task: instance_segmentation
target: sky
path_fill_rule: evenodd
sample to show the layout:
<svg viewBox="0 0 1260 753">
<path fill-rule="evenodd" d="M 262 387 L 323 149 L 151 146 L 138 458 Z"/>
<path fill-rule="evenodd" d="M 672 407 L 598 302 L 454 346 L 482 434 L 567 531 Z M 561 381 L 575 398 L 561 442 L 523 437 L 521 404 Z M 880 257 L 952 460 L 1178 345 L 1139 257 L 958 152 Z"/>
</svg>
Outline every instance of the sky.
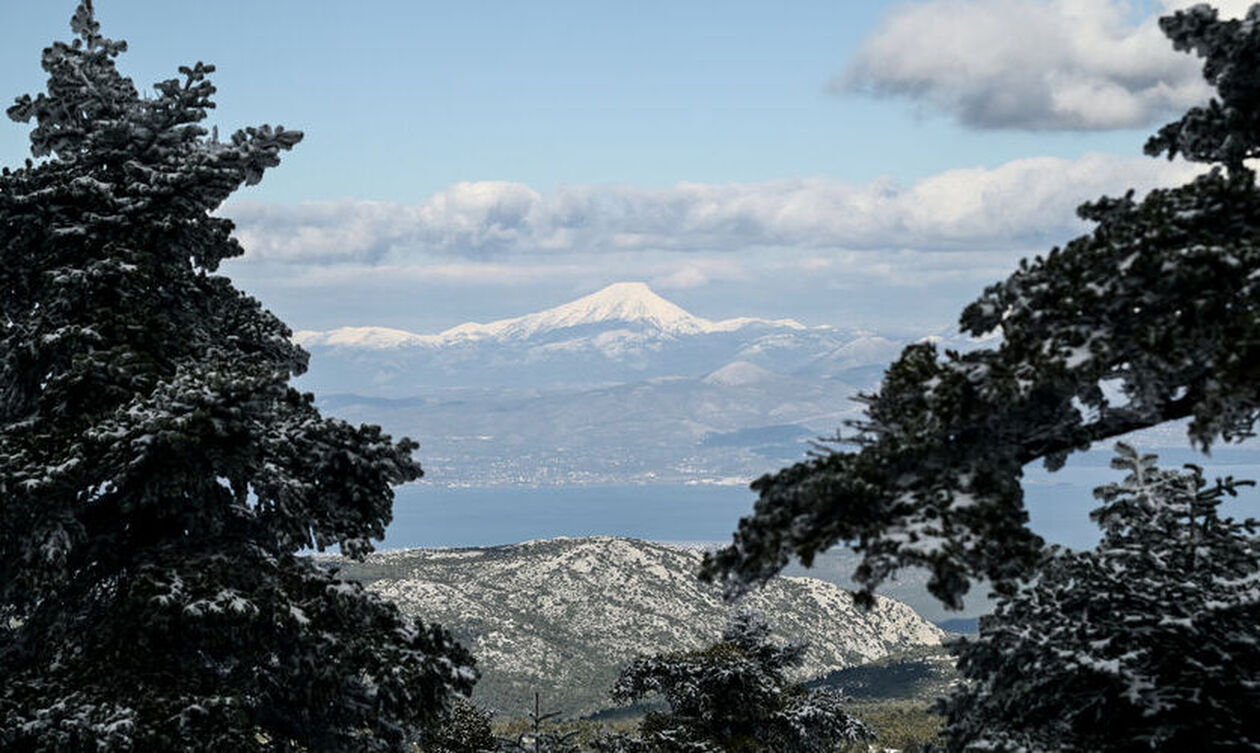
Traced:
<svg viewBox="0 0 1260 753">
<path fill-rule="evenodd" d="M 131 43 L 118 65 L 143 88 L 198 60 L 214 63 L 218 106 L 210 120 L 224 133 L 265 122 L 303 130 L 307 138 L 257 185 L 240 191 L 219 210 L 234 221 L 246 254 L 222 269 L 298 331 L 374 325 L 431 334 L 464 322 L 512 317 L 563 303 L 617 281 L 638 280 L 703 318 L 784 318 L 911 338 L 951 331 L 963 306 L 1028 258 L 1089 230 L 1074 214 L 1084 200 L 1185 182 L 1198 168 L 1141 155 L 1148 134 L 1210 96 L 1195 58 L 1172 50 L 1155 21 L 1187 0 L 793 0 L 782 2 L 642 0 L 614 3 L 567 0 L 430 2 L 426 0 L 220 0 L 213 4 L 148 0 L 96 0 L 104 34 Z M 43 90 L 40 50 L 55 39 L 68 39 L 72 0 L 0 0 L 0 100 Z M 0 166 L 27 158 L 27 126 L 0 119 Z M 1033 504 L 1070 522 L 1033 520 L 1041 530 L 1085 525 L 1083 509 Z M 1043 483 L 1093 487 L 1093 476 L 1066 473 Z M 1244 14 L 1249 0 L 1218 2 L 1225 15 Z"/>
<path fill-rule="evenodd" d="M 580 2 L 225 0 L 215 3 L 97 0 L 104 33 L 131 43 L 119 66 L 141 86 L 172 76 L 177 66 L 201 60 L 217 65 L 218 107 L 210 120 L 224 132 L 265 122 L 303 130 L 307 137 L 259 186 L 242 190 L 219 211 L 235 220 L 246 254 L 223 269 L 298 330 L 374 324 L 431 333 L 468 320 L 486 321 L 554 306 L 618 280 L 641 280 L 697 315 L 782 317 L 898 335 L 932 334 L 952 327 L 963 305 L 1029 257 L 1088 229 L 1073 215 L 1076 205 L 1099 196 L 1184 182 L 1197 168 L 1141 156 L 1142 143 L 1155 128 L 1209 96 L 1193 57 L 1173 51 L 1154 23 L 1158 15 L 1187 2 L 1099 0 L 921 0 L 917 2 Z M 68 38 L 72 1 L 0 2 L 0 97 L 42 90 L 39 52 L 50 41 Z M 0 122 L 0 165 L 26 158 L 26 125 Z M 1247 3 L 1225 2 L 1223 12 L 1239 15 Z"/>
</svg>

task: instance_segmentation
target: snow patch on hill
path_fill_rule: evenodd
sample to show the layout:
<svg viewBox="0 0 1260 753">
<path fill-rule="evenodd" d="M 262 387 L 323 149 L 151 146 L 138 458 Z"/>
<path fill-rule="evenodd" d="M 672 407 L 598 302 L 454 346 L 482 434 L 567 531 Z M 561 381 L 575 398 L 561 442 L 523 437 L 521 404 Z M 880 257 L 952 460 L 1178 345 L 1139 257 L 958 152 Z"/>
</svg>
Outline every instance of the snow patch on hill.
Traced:
<svg viewBox="0 0 1260 753">
<path fill-rule="evenodd" d="M 704 383 L 712 385 L 735 386 L 745 386 L 763 383 L 774 380 L 781 377 L 773 372 L 746 361 L 735 361 L 707 375 L 703 380 Z"/>
</svg>

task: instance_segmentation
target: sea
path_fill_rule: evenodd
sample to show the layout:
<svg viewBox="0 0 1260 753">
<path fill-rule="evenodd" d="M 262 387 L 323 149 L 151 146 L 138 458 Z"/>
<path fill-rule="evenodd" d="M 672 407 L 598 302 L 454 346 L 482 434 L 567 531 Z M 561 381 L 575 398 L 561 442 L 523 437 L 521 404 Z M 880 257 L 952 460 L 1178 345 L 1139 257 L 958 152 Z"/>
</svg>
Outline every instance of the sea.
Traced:
<svg viewBox="0 0 1260 753">
<path fill-rule="evenodd" d="M 729 541 L 741 518 L 751 513 L 757 495 L 745 486 L 695 485 L 629 485 L 534 488 L 499 487 L 481 488 L 448 488 L 421 482 L 397 488 L 393 520 L 379 549 L 488 546 L 561 536 L 613 535 L 701 546 L 716 546 Z M 1036 463 L 1025 468 L 1024 490 L 1032 528 L 1050 542 L 1076 548 L 1091 548 L 1100 536 L 1088 513 L 1098 505 L 1092 490 L 1104 484 L 1122 481 L 1123 473 L 1109 468 L 1111 452 L 1096 450 L 1072 456 L 1065 468 L 1052 474 Z M 1231 476 L 1241 479 L 1260 479 L 1260 448 L 1221 448 L 1208 457 L 1188 449 L 1158 449 L 1161 467 L 1173 468 L 1189 462 L 1203 466 L 1207 478 Z M 1223 505 L 1222 514 L 1237 518 L 1260 517 L 1260 490 L 1243 488 L 1238 498 Z"/>
</svg>

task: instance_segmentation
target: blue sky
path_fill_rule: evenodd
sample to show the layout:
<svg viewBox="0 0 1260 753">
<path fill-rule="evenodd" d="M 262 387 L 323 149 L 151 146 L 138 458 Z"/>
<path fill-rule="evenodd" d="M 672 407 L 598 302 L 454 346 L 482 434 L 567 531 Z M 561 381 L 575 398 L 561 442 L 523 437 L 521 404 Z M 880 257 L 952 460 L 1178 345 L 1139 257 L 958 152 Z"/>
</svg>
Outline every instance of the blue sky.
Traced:
<svg viewBox="0 0 1260 753">
<path fill-rule="evenodd" d="M 1153 21 L 1183 0 L 983 0 L 724 2 L 579 2 L 224 0 L 215 3 L 97 0 L 104 33 L 132 44 L 119 65 L 143 87 L 198 59 L 217 64 L 218 109 L 211 120 L 225 130 L 266 122 L 305 130 L 307 138 L 260 186 L 243 190 L 221 210 L 236 221 L 247 255 L 224 270 L 298 330 L 372 324 L 432 333 L 469 320 L 489 321 L 556 305 L 620 280 L 645 280 L 665 296 L 705 318 L 780 317 L 915 337 L 951 328 L 962 306 L 1018 263 L 1087 229 L 1074 216 L 1075 205 L 1102 195 L 1183 182 L 1194 168 L 1141 157 L 1145 135 L 1208 95 L 1193 58 L 1172 51 Z M 0 98 L 42 90 L 39 50 L 55 39 L 67 39 L 71 0 L 0 1 Z M 25 125 L 0 122 L 0 164 L 16 164 L 27 156 Z M 1228 0 L 1221 9 L 1237 16 L 1248 2 Z"/>
<path fill-rule="evenodd" d="M 756 181 L 793 176 L 827 176 L 861 182 L 885 175 L 908 181 L 956 166 L 990 165 L 1033 154 L 1071 157 L 1090 151 L 1138 152 L 1144 129 L 1120 133 L 974 132 L 928 112 L 915 116 L 905 102 L 829 92 L 828 85 L 875 26 L 897 8 L 893 3 L 795 2 L 777 8 L 763 2 L 484 2 L 437 3 L 370 0 L 358 3 L 226 0 L 213 7 L 139 0 L 97 0 L 97 11 L 105 32 L 132 43 L 121 65 L 141 85 L 172 75 L 175 66 L 199 59 L 218 65 L 219 109 L 214 119 L 228 128 L 268 120 L 304 129 L 308 141 L 250 197 L 285 202 L 344 197 L 418 202 L 460 180 L 510 180 L 547 190 L 564 183 L 626 183 L 659 187 L 683 181 Z M 72 2 L 6 3 L 0 10 L 0 81 L 7 97 L 43 88 L 38 51 L 52 39 L 65 39 Z M 23 156 L 24 130 L 6 126 L 1 144 L 6 165 Z"/>
<path fill-rule="evenodd" d="M 106 34 L 131 42 L 120 66 L 143 86 L 198 58 L 216 64 L 219 108 L 212 120 L 227 129 L 269 121 L 303 129 L 307 140 L 257 187 L 242 191 L 222 211 L 236 219 L 249 255 L 226 270 L 299 329 L 374 324 L 424 331 L 551 306 L 620 279 L 645 279 L 663 294 L 704 316 L 792 316 L 807 322 L 912 334 L 948 328 L 960 306 L 1026 256 L 1081 232 L 1072 208 L 1090 197 L 1184 180 L 1188 168 L 1139 157 L 1145 134 L 1206 93 L 1188 56 L 1173 53 L 1153 25 L 1153 15 L 1177 3 L 1104 0 L 925 0 L 913 3 L 847 2 L 461 2 L 226 0 L 213 5 L 145 0 L 98 0 L 96 9 Z M 53 39 L 66 39 L 73 2 L 0 4 L 0 93 L 13 96 L 43 88 L 38 51 Z M 14 164 L 25 157 L 25 126 L 0 126 L 0 164 Z"/>
</svg>

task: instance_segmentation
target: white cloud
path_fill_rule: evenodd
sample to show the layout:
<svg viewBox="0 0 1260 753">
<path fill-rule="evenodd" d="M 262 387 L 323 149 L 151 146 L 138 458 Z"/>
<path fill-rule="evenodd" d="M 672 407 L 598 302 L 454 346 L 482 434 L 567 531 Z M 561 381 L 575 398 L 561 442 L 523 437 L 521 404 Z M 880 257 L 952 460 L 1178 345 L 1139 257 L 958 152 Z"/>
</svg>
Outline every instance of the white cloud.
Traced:
<svg viewBox="0 0 1260 753">
<path fill-rule="evenodd" d="M 768 277 L 779 277 L 784 273 L 829 279 L 834 286 L 851 288 L 875 285 L 893 285 L 905 288 L 925 288 L 950 282 L 990 282 L 1007 276 L 1021 255 L 1020 250 L 1000 249 L 977 251 L 962 251 L 944 254 L 907 249 L 878 252 L 842 251 L 823 256 L 806 255 L 787 258 L 778 263 L 767 265 L 764 271 Z"/>
<path fill-rule="evenodd" d="M 1175 52 L 1156 24 L 1158 16 L 1195 3 L 1190 0 L 1161 0 L 1152 16 L 1135 22 L 1130 4 L 1121 0 L 931 0 L 898 7 L 879 30 L 866 39 L 844 73 L 833 82 L 833 88 L 907 97 L 946 112 L 970 127 L 1042 130 L 1087 130 L 1145 127 L 1205 101 L 1211 92 L 1201 76 L 1201 62 L 1196 56 Z M 1213 4 L 1226 16 L 1242 16 L 1251 0 L 1219 0 Z"/>
<path fill-rule="evenodd" d="M 950 170 L 903 188 L 887 180 L 859 186 L 818 177 L 743 184 L 688 183 L 656 189 L 615 186 L 568 186 L 546 195 L 521 184 L 498 182 L 461 183 L 416 205 L 346 200 L 285 206 L 234 202 L 223 213 L 236 221 L 248 258 L 254 261 L 402 266 L 435 256 L 499 262 L 509 257 L 633 253 L 652 251 L 729 252 L 756 249 L 874 249 L 907 248 L 929 251 L 1040 246 L 1064 241 L 1084 227 L 1073 214 L 1078 203 L 1101 195 L 1184 182 L 1200 168 L 1179 163 L 1095 154 L 1076 159 L 1038 158 L 1017 160 L 997 167 Z M 721 270 L 696 268 L 661 274 L 676 286 L 695 284 Z"/>
<path fill-rule="evenodd" d="M 388 283 L 410 287 L 424 285 L 509 287 L 535 284 L 555 279 L 580 277 L 590 271 L 585 266 L 572 264 L 522 265 L 482 262 L 466 262 L 453 264 L 429 263 L 403 264 L 363 264 L 313 265 L 306 267 L 297 275 L 286 274 L 289 270 L 270 270 L 273 274 L 286 280 L 286 284 L 294 287 L 317 288 L 334 288 L 351 285 Z"/>
<path fill-rule="evenodd" d="M 745 265 L 726 258 L 688 258 L 680 263 L 676 261 L 654 265 L 648 275 L 649 281 L 654 287 L 666 290 L 675 290 L 701 287 L 717 282 L 749 279 L 749 273 Z"/>
</svg>

